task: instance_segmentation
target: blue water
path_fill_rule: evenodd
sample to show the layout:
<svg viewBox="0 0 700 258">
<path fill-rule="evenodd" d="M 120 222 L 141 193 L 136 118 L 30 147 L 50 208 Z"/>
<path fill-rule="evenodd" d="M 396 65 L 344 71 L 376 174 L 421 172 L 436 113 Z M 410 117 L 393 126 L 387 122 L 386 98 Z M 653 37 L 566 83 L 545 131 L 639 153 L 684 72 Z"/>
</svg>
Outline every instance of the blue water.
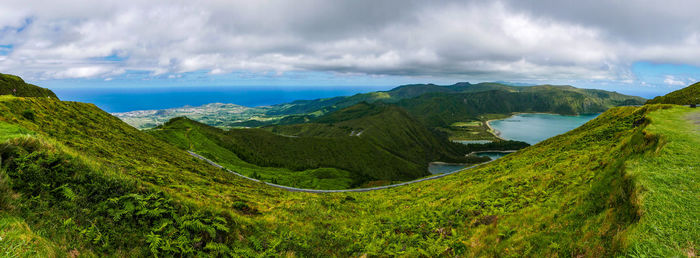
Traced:
<svg viewBox="0 0 700 258">
<path fill-rule="evenodd" d="M 511 153 L 501 152 L 480 152 L 482 153 L 477 153 L 474 155 L 481 156 L 485 156 L 491 158 L 492 160 L 496 160 L 509 154 Z"/>
<path fill-rule="evenodd" d="M 261 86 L 257 87 L 231 86 L 220 86 L 218 87 L 184 87 L 150 88 L 74 88 L 52 89 L 57 95 L 62 100 L 92 103 L 108 112 L 123 112 L 139 110 L 163 109 L 181 107 L 186 105 L 197 106 L 215 102 L 230 103 L 251 107 L 286 103 L 298 100 L 304 100 L 353 95 L 357 93 L 361 93 L 388 89 L 379 87 L 352 87 L 348 86 L 338 87 L 283 87 Z"/>
<path fill-rule="evenodd" d="M 454 140 L 453 142 L 461 143 L 466 145 L 467 144 L 483 144 L 493 142 L 490 140 Z"/>
<path fill-rule="evenodd" d="M 441 174 L 453 172 L 459 170 L 460 170 L 466 167 L 465 165 L 444 164 L 438 164 L 430 163 L 428 169 L 430 173 L 435 174 Z"/>
<path fill-rule="evenodd" d="M 523 141 L 531 144 L 535 144 L 542 141 L 557 135 L 565 133 L 580 126 L 598 116 L 600 114 L 594 114 L 575 116 L 566 116 L 560 115 L 535 113 L 537 114 L 520 114 L 501 120 L 490 121 L 490 124 L 493 128 L 500 132 L 500 136 L 505 139 Z"/>
</svg>

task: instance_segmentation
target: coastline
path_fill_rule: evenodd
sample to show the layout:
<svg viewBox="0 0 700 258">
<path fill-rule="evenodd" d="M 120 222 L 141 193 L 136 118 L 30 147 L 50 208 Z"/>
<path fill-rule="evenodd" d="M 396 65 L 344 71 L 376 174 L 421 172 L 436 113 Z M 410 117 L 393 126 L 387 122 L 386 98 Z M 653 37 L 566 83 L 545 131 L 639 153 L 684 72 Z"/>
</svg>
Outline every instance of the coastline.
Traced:
<svg viewBox="0 0 700 258">
<path fill-rule="evenodd" d="M 499 120 L 503 120 L 501 119 L 490 119 L 492 120 L 487 120 L 485 123 L 489 130 L 487 131 L 496 137 L 497 138 L 501 140 L 506 141 L 506 139 L 501 137 L 500 135 L 500 131 L 497 130 L 493 128 L 490 124 L 491 121 Z M 507 118 L 514 116 L 512 115 L 508 117 Z"/>
<path fill-rule="evenodd" d="M 476 163 L 450 163 L 446 162 L 434 161 L 435 162 L 430 162 L 427 164 L 432 165 L 459 165 L 466 166 L 473 165 Z M 481 163 L 477 163 L 475 164 L 479 164 Z"/>
<path fill-rule="evenodd" d="M 508 140 L 500 136 L 501 133 L 490 125 L 490 122 L 497 120 L 502 120 L 510 118 L 517 115 L 524 114 L 547 114 L 551 115 L 572 116 L 580 116 L 590 114 L 601 114 L 599 113 L 591 113 L 572 115 L 563 115 L 555 113 L 549 112 L 512 112 L 508 117 L 499 119 L 495 119 L 487 120 L 485 123 L 489 130 L 489 133 L 493 134 L 497 139 L 504 140 Z"/>
<path fill-rule="evenodd" d="M 518 151 L 519 150 L 487 150 L 483 151 L 474 151 L 466 155 L 472 155 L 480 153 L 494 152 L 497 153 L 514 153 Z"/>
</svg>

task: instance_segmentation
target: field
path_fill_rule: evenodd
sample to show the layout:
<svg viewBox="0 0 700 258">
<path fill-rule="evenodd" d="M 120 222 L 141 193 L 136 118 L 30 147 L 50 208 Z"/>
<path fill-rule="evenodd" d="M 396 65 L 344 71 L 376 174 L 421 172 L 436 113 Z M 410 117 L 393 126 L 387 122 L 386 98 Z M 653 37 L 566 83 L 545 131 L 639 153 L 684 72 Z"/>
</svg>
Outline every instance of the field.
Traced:
<svg viewBox="0 0 700 258">
<path fill-rule="evenodd" d="M 56 253 L 77 253 L 87 256 L 110 254 L 121 256 L 147 255 L 308 256 L 438 256 L 600 256 L 639 255 L 684 256 L 698 251 L 697 181 L 697 128 L 686 118 L 698 112 L 684 107 L 656 106 L 614 108 L 575 130 L 532 146 L 484 166 L 431 181 L 390 189 L 363 193 L 317 194 L 287 192 L 238 178 L 191 157 L 183 151 L 129 126 L 91 105 L 44 99 L 14 99 L 0 102 L 0 121 L 36 134 L 6 141 L 0 148 L 2 163 L 1 205 L 2 249 L 15 256 Z M 22 115 L 27 108 L 33 110 L 33 120 Z"/>
</svg>

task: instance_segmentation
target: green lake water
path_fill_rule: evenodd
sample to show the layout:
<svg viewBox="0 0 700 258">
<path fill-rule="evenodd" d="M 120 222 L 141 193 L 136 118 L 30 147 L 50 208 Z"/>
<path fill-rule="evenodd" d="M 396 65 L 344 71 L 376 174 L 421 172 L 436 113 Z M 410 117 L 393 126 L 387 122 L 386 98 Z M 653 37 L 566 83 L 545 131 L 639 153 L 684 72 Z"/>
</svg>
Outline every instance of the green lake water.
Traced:
<svg viewBox="0 0 700 258">
<path fill-rule="evenodd" d="M 600 114 L 592 114 L 573 116 L 568 116 L 552 114 L 535 113 L 531 114 L 520 114 L 504 119 L 491 121 L 490 124 L 493 128 L 500 132 L 500 136 L 505 139 L 523 141 L 531 144 L 535 144 L 552 137 L 558 135 L 565 133 L 580 126 L 598 116 Z"/>
<path fill-rule="evenodd" d="M 513 140 L 523 141 L 531 144 L 535 144 L 557 135 L 565 133 L 582 125 L 598 116 L 600 114 L 593 114 L 574 116 L 568 116 L 552 114 L 536 113 L 530 114 L 520 114 L 504 119 L 491 121 L 490 124 L 493 128 L 499 131 L 502 138 Z M 447 173 L 462 169 L 464 165 L 444 164 L 430 164 L 429 169 L 430 173 L 435 174 Z M 484 152 L 475 154 L 479 156 L 487 156 L 494 160 L 509 154 L 500 152 Z M 486 143 L 491 141 L 479 140 L 473 141 L 456 141 L 464 144 L 477 143 Z"/>
<path fill-rule="evenodd" d="M 510 154 L 511 153 L 503 152 L 480 152 L 482 153 L 477 153 L 474 155 L 481 156 L 486 156 L 492 159 L 493 160 L 500 158 L 506 155 Z"/>
</svg>

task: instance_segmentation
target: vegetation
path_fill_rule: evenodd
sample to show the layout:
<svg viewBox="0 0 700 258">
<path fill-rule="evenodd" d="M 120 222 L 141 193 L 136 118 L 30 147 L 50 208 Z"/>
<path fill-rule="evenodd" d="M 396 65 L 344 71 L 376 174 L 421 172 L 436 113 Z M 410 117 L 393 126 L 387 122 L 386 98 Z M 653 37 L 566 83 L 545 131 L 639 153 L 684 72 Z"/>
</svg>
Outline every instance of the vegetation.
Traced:
<svg viewBox="0 0 700 258">
<path fill-rule="evenodd" d="M 0 73 L 0 95 L 11 95 L 21 97 L 49 97 L 57 99 L 57 97 L 51 90 L 34 85 L 24 82 L 24 80 L 17 76 L 6 74 Z"/>
<path fill-rule="evenodd" d="M 570 86 L 555 86 L 551 85 L 529 86 L 513 86 L 497 83 L 486 83 L 472 84 L 463 82 L 448 86 L 440 86 L 432 84 L 417 84 L 400 86 L 391 90 L 359 94 L 347 97 L 339 97 L 326 99 L 298 101 L 287 104 L 275 105 L 271 114 L 280 115 L 299 114 L 319 111 L 323 114 L 355 105 L 362 102 L 373 103 L 377 102 L 396 103 L 403 100 L 410 103 L 411 99 L 428 94 L 432 94 L 441 96 L 454 94 L 496 91 L 515 93 L 527 93 L 537 95 L 542 94 L 549 95 L 558 94 L 567 96 L 569 100 L 573 99 L 582 101 L 569 105 L 576 106 L 581 106 L 581 109 L 591 109 L 586 112 L 602 112 L 611 106 L 632 105 L 640 105 L 644 103 L 644 98 L 630 96 L 608 91 L 589 89 L 580 89 Z M 554 109 L 559 105 L 553 105 L 548 112 L 560 112 Z M 562 112 L 570 112 L 562 107 Z M 529 106 L 539 105 L 538 102 Z M 516 112 L 527 112 L 524 110 Z M 485 112 L 489 113 L 499 113 L 497 112 Z M 537 101 L 532 99 L 528 101 Z"/>
<path fill-rule="evenodd" d="M 400 109 L 392 106 L 361 104 L 318 118 L 318 123 L 301 124 L 292 126 L 268 128 L 272 133 L 259 129 L 234 129 L 225 131 L 183 118 L 174 119 L 162 126 L 148 132 L 161 139 L 173 143 L 183 149 L 192 150 L 224 164 L 227 168 L 271 182 L 299 187 L 324 186 L 316 181 L 340 180 L 344 183 L 335 182 L 325 186 L 340 186 L 350 183 L 349 187 L 358 187 L 369 183 L 401 181 L 405 181 L 429 175 L 427 168 L 429 162 L 436 161 L 467 163 L 478 163 L 487 159 L 482 157 L 463 157 L 467 152 L 462 145 L 450 142 L 435 135 L 411 118 Z M 287 169 L 287 171 L 267 170 L 249 164 L 265 167 L 274 167 Z M 292 171 L 297 172 L 293 181 L 288 178 Z"/>
<path fill-rule="evenodd" d="M 0 252 L 7 256 L 107 256 L 287 256 L 292 257 L 327 256 L 695 256 L 699 250 L 698 177 L 700 159 L 698 122 L 700 111 L 686 107 L 663 105 L 613 108 L 583 126 L 482 166 L 434 180 L 373 192 L 318 194 L 289 192 L 237 177 L 194 158 L 178 148 L 133 128 L 91 105 L 44 98 L 3 98 L 0 102 L 0 121 L 11 135 L 0 146 L 0 237 Z M 34 121 L 22 116 L 23 110 L 34 110 Z"/>
<path fill-rule="evenodd" d="M 176 118 L 155 129 L 147 131 L 151 135 L 168 142 L 184 150 L 191 150 L 214 161 L 223 166 L 238 173 L 272 183 L 302 188 L 317 189 L 347 189 L 352 187 L 355 182 L 350 172 L 340 169 L 327 167 L 310 169 L 294 170 L 282 167 L 264 167 L 244 161 L 232 150 L 225 147 L 238 145 L 231 145 L 232 138 L 226 135 L 226 131 L 212 127 L 184 118 Z"/>
<path fill-rule="evenodd" d="M 447 135 L 450 140 L 455 141 L 483 140 L 498 141 L 503 140 L 497 136 L 486 123 L 487 121 L 495 119 L 503 119 L 509 117 L 509 115 L 503 114 L 486 114 L 479 116 L 478 120 L 474 120 L 466 122 L 461 122 L 463 121 L 453 123 L 447 127 L 437 127 L 432 129 L 434 130 L 442 132 Z"/>
<path fill-rule="evenodd" d="M 628 175 L 634 179 L 637 200 L 639 200 L 639 209 L 640 219 L 638 224 L 632 226 L 627 238 L 629 244 L 628 251 L 631 256 L 663 257 L 682 256 L 692 257 L 698 255 L 700 244 L 700 198 L 700 168 L 700 152 L 698 148 L 700 144 L 700 112 L 689 113 L 687 108 L 664 109 L 647 115 L 651 123 L 646 130 L 646 138 L 657 136 L 662 145 L 651 151 L 645 153 L 627 164 Z"/>
<path fill-rule="evenodd" d="M 474 143 L 466 144 L 466 148 L 471 152 L 488 151 L 500 151 L 515 150 L 519 150 L 530 146 L 530 144 L 521 141 L 507 140 L 501 141 L 495 141 L 488 143 Z"/>
<path fill-rule="evenodd" d="M 120 180 L 93 170 L 83 162 L 65 154 L 50 151 L 50 146 L 31 138 L 26 138 L 0 145 L 0 155 L 5 164 L 1 176 L 12 182 L 11 189 L 22 196 L 7 203 L 3 210 L 8 209 L 34 226 L 44 229 L 43 234 L 50 239 L 63 239 L 62 247 L 64 252 L 71 252 L 82 245 L 88 245 L 92 247 L 91 251 L 99 253 L 119 253 L 124 256 L 135 256 L 178 254 L 190 255 L 211 252 L 207 247 L 228 248 L 224 243 L 231 226 L 225 217 L 202 209 L 196 210 L 176 202 L 163 192 L 144 187 L 131 180 Z M 118 249 L 130 246 L 137 249 Z M 13 241 L 22 238 L 10 236 Z"/>
<path fill-rule="evenodd" d="M 177 117 L 186 116 L 190 118 L 212 126 L 227 127 L 237 122 L 246 121 L 264 123 L 258 120 L 265 120 L 276 119 L 273 117 L 263 117 L 266 109 L 262 108 L 253 108 L 232 104 L 213 103 L 195 107 L 188 106 L 184 107 L 159 110 L 146 110 L 117 113 L 112 114 L 133 126 L 140 129 L 146 129 L 155 127 L 168 121 L 173 118 Z"/>
<path fill-rule="evenodd" d="M 647 104 L 674 104 L 683 105 L 700 104 L 700 82 L 694 84 L 679 90 L 674 91 L 663 96 L 659 96 L 647 101 Z"/>
<path fill-rule="evenodd" d="M 544 88 L 542 91 L 536 90 L 519 92 L 503 91 L 499 90 L 468 93 L 459 93 L 453 94 L 435 93 L 425 94 L 413 99 L 404 99 L 397 103 L 429 127 L 436 127 L 447 128 L 455 122 L 478 120 L 483 120 L 483 114 L 508 114 L 516 112 L 538 112 L 555 113 L 565 115 L 574 115 L 584 113 L 593 113 L 602 112 L 612 107 L 623 103 L 613 99 L 593 97 L 573 90 L 565 90 Z"/>
<path fill-rule="evenodd" d="M 531 96 L 518 98 L 518 100 L 532 102 L 525 105 L 506 104 L 512 111 L 502 113 L 479 110 L 481 115 L 496 114 L 506 115 L 510 112 L 527 112 L 534 109 L 549 112 L 567 114 L 592 112 L 596 113 L 605 111 L 609 107 L 624 105 L 640 105 L 644 103 L 644 98 L 623 95 L 618 93 L 591 89 L 580 89 L 569 86 L 554 86 L 550 85 L 530 86 L 512 86 L 496 83 L 481 83 L 477 84 L 463 83 L 458 83 L 450 86 L 440 86 L 432 84 L 417 84 L 400 86 L 391 90 L 357 94 L 352 96 L 328 98 L 312 100 L 300 100 L 289 103 L 253 108 L 234 105 L 217 103 L 196 107 L 187 107 L 161 110 L 137 111 L 114 114 L 128 123 L 138 128 L 151 128 L 163 123 L 174 117 L 185 116 L 197 121 L 210 125 L 224 128 L 239 127 L 259 127 L 273 125 L 286 125 L 311 122 L 318 117 L 365 102 L 370 103 L 394 103 L 403 102 L 403 106 L 410 105 L 412 99 L 428 94 L 439 96 L 447 96 L 458 94 L 494 91 L 516 95 Z M 440 110 L 421 110 L 431 112 L 427 114 L 409 112 L 415 116 L 444 116 L 444 114 L 434 114 Z M 497 101 L 488 100 L 477 103 L 482 107 L 502 105 Z M 558 100 L 556 105 L 547 105 L 543 103 L 551 100 L 554 95 L 564 97 L 564 99 Z M 479 130 L 481 138 L 492 138 L 483 130 Z M 451 133 L 460 133 L 456 131 L 451 131 L 444 124 L 439 127 Z M 427 99 L 418 99 L 424 106 Z M 476 118 L 473 113 L 468 115 L 472 118 Z M 466 95 L 460 95 L 457 99 Z"/>
</svg>

